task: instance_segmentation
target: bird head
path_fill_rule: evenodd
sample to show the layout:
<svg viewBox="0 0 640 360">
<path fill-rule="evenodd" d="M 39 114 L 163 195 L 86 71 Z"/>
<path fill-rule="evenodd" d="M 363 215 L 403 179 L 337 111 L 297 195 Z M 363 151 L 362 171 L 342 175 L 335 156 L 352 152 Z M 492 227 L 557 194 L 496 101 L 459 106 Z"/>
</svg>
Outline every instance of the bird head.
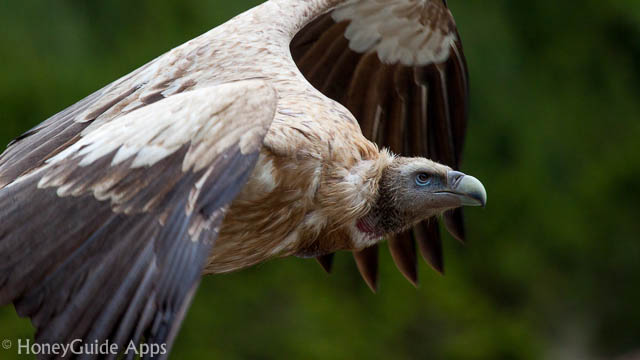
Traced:
<svg viewBox="0 0 640 360">
<path fill-rule="evenodd" d="M 485 206 L 487 199 L 486 191 L 482 183 L 473 177 L 452 169 L 446 166 L 424 158 L 396 157 L 383 171 L 379 183 L 378 196 L 369 213 L 358 222 L 359 229 L 364 232 L 379 236 L 398 233 L 422 220 L 439 215 L 448 210 L 464 206 Z"/>
</svg>

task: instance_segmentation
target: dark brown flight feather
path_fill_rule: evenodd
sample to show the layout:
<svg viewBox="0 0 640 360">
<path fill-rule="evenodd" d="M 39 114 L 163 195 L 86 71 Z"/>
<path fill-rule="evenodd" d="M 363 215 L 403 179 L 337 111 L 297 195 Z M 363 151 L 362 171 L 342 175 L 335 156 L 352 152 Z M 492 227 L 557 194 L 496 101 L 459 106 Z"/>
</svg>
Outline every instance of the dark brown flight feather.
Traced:
<svg viewBox="0 0 640 360">
<path fill-rule="evenodd" d="M 395 263 L 402 274 L 412 284 L 417 287 L 418 285 L 417 260 L 415 244 L 412 232 L 404 232 L 389 238 L 388 241 L 390 252 Z"/>
<path fill-rule="evenodd" d="M 332 270 L 333 266 L 334 258 L 335 254 L 334 253 L 330 253 L 330 254 L 319 256 L 315 258 L 325 271 L 326 273 L 330 274 Z"/>
<path fill-rule="evenodd" d="M 378 286 L 378 246 L 377 244 L 359 251 L 354 251 L 353 254 L 358 270 L 368 286 L 374 293 L 377 292 Z"/>
<path fill-rule="evenodd" d="M 414 226 L 413 231 L 418 241 L 418 246 L 423 259 L 435 270 L 441 274 L 444 274 L 444 267 L 442 243 L 441 236 L 440 237 L 438 222 L 434 220 L 430 221 L 426 221 Z"/>
</svg>

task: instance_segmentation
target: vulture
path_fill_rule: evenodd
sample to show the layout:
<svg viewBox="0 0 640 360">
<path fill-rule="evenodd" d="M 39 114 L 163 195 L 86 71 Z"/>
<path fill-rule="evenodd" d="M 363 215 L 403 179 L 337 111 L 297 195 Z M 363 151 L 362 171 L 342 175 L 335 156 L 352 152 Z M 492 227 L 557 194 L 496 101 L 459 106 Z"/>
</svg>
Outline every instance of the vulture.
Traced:
<svg viewBox="0 0 640 360">
<path fill-rule="evenodd" d="M 160 352 L 145 354 L 147 358 L 165 358 L 203 275 L 231 272 L 277 257 L 293 256 L 315 258 L 329 271 L 335 251 L 351 251 L 366 282 L 375 291 L 377 284 L 377 244 L 385 238 L 401 273 L 416 284 L 416 248 L 434 269 L 444 271 L 438 218 L 456 239 L 464 240 L 462 206 L 485 206 L 487 196 L 481 181 L 459 170 L 468 114 L 468 73 L 458 30 L 445 0 L 269 0 L 168 52 L 55 115 L 13 140 L 0 157 L 0 305 L 13 304 L 20 316 L 29 317 L 37 331 L 34 339 L 38 344 L 104 343 L 116 344 L 117 354 L 83 354 L 84 358 L 122 358 L 128 345 L 162 345 Z"/>
</svg>

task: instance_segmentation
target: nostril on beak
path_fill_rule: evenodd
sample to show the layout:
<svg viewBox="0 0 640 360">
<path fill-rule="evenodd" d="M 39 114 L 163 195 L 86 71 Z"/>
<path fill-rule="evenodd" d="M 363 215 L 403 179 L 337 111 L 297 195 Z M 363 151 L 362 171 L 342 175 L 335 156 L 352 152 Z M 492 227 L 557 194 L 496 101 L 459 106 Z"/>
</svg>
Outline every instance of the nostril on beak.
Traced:
<svg viewBox="0 0 640 360">
<path fill-rule="evenodd" d="M 465 175 L 464 173 L 457 171 L 449 171 L 447 175 L 448 179 L 447 178 L 448 186 L 451 188 L 456 188 L 459 184 L 459 183 Z"/>
<path fill-rule="evenodd" d="M 473 177 L 457 171 L 449 171 L 447 175 L 448 179 L 448 184 L 447 186 L 450 192 L 459 196 L 461 200 L 462 205 L 469 206 L 485 206 L 487 199 L 486 191 L 482 183 L 477 179 Z"/>
</svg>

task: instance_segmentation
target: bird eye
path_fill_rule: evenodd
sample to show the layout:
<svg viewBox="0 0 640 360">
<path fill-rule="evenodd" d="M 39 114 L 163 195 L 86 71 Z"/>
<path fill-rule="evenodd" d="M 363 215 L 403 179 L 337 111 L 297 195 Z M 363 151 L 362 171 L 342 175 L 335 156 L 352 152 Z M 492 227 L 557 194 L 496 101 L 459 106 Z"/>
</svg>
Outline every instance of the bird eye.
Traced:
<svg viewBox="0 0 640 360">
<path fill-rule="evenodd" d="M 419 173 L 416 177 L 416 184 L 419 186 L 425 186 L 430 185 L 431 181 L 431 178 L 428 174 L 424 173 Z"/>
</svg>

